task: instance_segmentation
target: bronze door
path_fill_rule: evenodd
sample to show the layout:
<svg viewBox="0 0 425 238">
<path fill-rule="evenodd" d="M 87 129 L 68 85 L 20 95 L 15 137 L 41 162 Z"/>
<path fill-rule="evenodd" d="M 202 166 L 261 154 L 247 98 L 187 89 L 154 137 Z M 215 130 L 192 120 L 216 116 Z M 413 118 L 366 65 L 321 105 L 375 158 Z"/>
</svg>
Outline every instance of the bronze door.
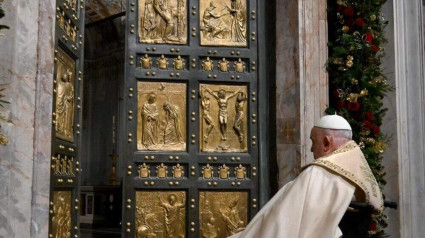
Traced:
<svg viewBox="0 0 425 238">
<path fill-rule="evenodd" d="M 264 23 L 257 14 L 258 5 L 264 1 L 248 0 L 129 0 L 127 8 L 126 53 L 126 71 L 121 116 L 121 151 L 124 192 L 123 197 L 123 237 L 226 237 L 242 230 L 259 209 L 260 168 L 265 160 L 259 146 L 266 148 L 265 132 L 260 132 L 261 125 L 257 122 L 266 116 L 267 105 L 265 87 L 260 90 L 261 85 L 265 86 L 264 70 L 259 62 L 265 48 L 259 45 L 259 40 L 264 40 L 257 30 Z"/>
<path fill-rule="evenodd" d="M 79 185 L 80 169 L 79 167 L 81 136 L 80 130 L 82 105 L 83 51 L 84 21 L 84 0 L 56 0 L 56 11 L 54 64 L 54 76 L 52 128 L 52 143 L 50 187 L 50 201 L 49 208 L 50 212 L 49 227 L 49 237 L 64 238 L 79 236 L 79 227 L 78 223 L 79 211 Z"/>
</svg>

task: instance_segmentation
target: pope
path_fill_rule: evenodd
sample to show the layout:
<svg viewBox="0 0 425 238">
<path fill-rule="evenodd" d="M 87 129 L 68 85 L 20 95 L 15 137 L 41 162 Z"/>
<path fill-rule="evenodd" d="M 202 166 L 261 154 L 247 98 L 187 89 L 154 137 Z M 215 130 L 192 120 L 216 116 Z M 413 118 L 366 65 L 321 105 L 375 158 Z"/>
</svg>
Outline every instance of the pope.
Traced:
<svg viewBox="0 0 425 238">
<path fill-rule="evenodd" d="M 258 213 L 243 231 L 232 236 L 229 238 L 257 238 L 262 237 L 272 238 L 276 237 L 285 238 L 341 238 L 342 233 L 338 226 L 351 201 L 355 201 L 367 203 L 373 206 L 377 213 L 382 212 L 383 208 L 383 199 L 380 189 L 360 148 L 352 139 L 352 130 L 350 125 L 343 117 L 336 115 L 328 115 L 321 118 L 312 128 L 310 138 L 312 142 L 311 152 L 313 153 L 315 161 L 303 168 L 301 173 L 296 179 L 282 187 L 278 192 Z"/>
</svg>

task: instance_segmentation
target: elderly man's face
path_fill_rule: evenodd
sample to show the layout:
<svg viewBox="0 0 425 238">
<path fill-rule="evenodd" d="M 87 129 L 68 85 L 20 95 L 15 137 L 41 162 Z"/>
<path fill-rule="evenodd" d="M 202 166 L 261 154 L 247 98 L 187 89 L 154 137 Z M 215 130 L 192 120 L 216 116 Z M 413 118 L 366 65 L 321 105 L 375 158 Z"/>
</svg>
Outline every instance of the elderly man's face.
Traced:
<svg viewBox="0 0 425 238">
<path fill-rule="evenodd" d="M 310 138 L 312 142 L 311 151 L 313 153 L 314 159 L 317 159 L 326 155 L 327 154 L 327 150 L 325 147 L 325 142 L 323 133 L 322 129 L 315 127 L 313 127 L 311 131 L 311 133 Z"/>
</svg>

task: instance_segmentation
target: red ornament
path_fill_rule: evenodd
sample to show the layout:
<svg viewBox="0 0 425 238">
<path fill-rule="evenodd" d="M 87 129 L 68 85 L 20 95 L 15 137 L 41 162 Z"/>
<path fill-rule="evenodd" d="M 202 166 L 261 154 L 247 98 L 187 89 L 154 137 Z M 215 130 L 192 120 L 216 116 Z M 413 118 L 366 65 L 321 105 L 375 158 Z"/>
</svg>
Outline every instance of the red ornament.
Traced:
<svg viewBox="0 0 425 238">
<path fill-rule="evenodd" d="M 371 44 L 373 40 L 373 34 L 371 32 L 367 32 L 365 37 L 365 41 Z"/>
<path fill-rule="evenodd" d="M 342 100 L 338 102 L 338 109 L 341 109 L 345 107 L 345 101 Z"/>
<path fill-rule="evenodd" d="M 371 44 L 371 50 L 375 53 L 376 53 L 380 50 L 379 49 L 377 46 L 373 44 L 372 46 Z"/>
<path fill-rule="evenodd" d="M 377 229 L 377 225 L 376 222 L 372 222 L 369 227 L 370 232 L 371 231 L 375 231 Z"/>
<path fill-rule="evenodd" d="M 348 105 L 348 110 L 355 112 L 359 110 L 360 108 L 360 104 L 357 102 L 350 102 Z"/>
<path fill-rule="evenodd" d="M 355 22 L 357 26 L 362 27 L 366 24 L 365 23 L 363 19 L 359 17 L 355 19 Z"/>
<path fill-rule="evenodd" d="M 354 9 L 352 7 L 348 7 L 344 9 L 343 14 L 345 16 L 350 17 L 354 16 Z"/>
<path fill-rule="evenodd" d="M 376 125 L 374 125 L 372 130 L 375 135 L 376 133 L 376 135 L 380 133 L 380 128 Z"/>
<path fill-rule="evenodd" d="M 370 121 L 373 121 L 374 120 L 374 116 L 372 112 L 368 111 L 365 113 L 365 117 Z"/>
<path fill-rule="evenodd" d="M 368 129 L 370 129 L 372 127 L 372 123 L 370 121 L 366 120 L 364 120 L 363 123 L 364 127 Z"/>
</svg>

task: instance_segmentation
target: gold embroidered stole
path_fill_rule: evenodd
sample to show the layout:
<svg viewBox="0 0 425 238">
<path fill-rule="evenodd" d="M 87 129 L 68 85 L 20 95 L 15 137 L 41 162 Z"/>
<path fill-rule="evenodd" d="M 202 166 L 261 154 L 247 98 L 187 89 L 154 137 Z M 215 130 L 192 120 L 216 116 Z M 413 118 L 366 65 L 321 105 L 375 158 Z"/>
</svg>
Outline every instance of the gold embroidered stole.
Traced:
<svg viewBox="0 0 425 238">
<path fill-rule="evenodd" d="M 339 175 L 357 185 L 365 195 L 365 202 L 374 206 L 375 210 L 382 212 L 383 208 L 383 198 L 378 184 L 361 150 L 354 141 L 350 141 L 332 153 L 326 156 L 320 158 L 303 168 L 303 170 L 311 165 L 315 165 L 323 167 Z"/>
</svg>

